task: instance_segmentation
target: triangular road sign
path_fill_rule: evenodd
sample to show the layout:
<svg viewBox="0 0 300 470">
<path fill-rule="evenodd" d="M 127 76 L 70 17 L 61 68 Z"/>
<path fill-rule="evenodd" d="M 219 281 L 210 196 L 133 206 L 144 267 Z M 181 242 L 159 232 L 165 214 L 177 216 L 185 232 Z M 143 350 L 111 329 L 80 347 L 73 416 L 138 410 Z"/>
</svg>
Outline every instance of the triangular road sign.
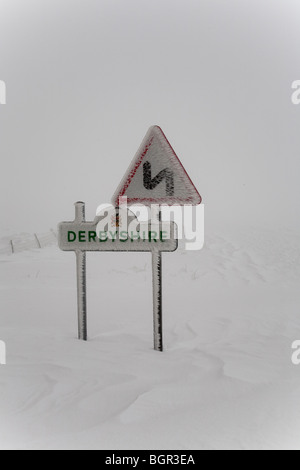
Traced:
<svg viewBox="0 0 300 470">
<path fill-rule="evenodd" d="M 153 126 L 149 130 L 144 139 L 138 151 L 125 175 L 113 197 L 113 205 L 118 206 L 120 197 L 127 197 L 127 201 L 128 205 L 139 204 L 149 205 L 156 204 L 161 205 L 165 204 L 170 205 L 199 205 L 201 202 L 201 197 L 188 175 L 161 128 L 157 126 Z"/>
</svg>

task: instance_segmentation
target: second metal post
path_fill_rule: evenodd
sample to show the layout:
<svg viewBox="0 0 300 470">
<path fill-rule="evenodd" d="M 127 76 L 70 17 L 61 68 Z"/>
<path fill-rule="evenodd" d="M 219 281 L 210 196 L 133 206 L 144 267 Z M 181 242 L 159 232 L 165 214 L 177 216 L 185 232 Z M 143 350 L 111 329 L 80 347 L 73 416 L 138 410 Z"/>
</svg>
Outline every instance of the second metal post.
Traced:
<svg viewBox="0 0 300 470">
<path fill-rule="evenodd" d="M 78 250 L 76 251 L 77 273 L 77 287 L 78 309 L 78 335 L 80 340 L 87 341 L 87 298 L 86 275 L 86 252 Z M 76 222 L 85 222 L 85 204 L 82 202 L 78 202 L 75 204 L 76 214 Z"/>
<path fill-rule="evenodd" d="M 163 330 L 162 307 L 162 252 L 153 252 L 152 255 L 153 284 L 153 302 L 154 324 L 154 349 L 157 351 L 163 352 Z"/>
</svg>

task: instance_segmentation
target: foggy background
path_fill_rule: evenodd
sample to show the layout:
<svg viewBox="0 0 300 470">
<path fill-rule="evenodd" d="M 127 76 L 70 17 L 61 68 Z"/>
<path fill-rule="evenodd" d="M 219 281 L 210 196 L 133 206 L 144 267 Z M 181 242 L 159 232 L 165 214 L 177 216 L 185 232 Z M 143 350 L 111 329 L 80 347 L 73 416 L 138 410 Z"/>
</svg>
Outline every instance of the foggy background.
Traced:
<svg viewBox="0 0 300 470">
<path fill-rule="evenodd" d="M 1 231 L 25 231 L 46 230 L 74 216 L 73 202 L 83 199 L 87 204 L 87 218 L 93 219 L 98 205 L 109 201 L 149 127 L 156 124 L 161 126 L 187 170 L 206 204 L 206 228 L 225 223 L 279 228 L 299 226 L 299 130 L 300 108 L 291 104 L 292 82 L 300 78 L 299 46 L 300 42 L 300 5 L 298 0 L 180 0 L 58 0 L 0 0 L 0 79 L 7 83 L 7 105 L 0 107 L 1 190 Z"/>
<path fill-rule="evenodd" d="M 300 106 L 292 105 L 292 83 L 300 78 L 300 0 L 0 0 L 0 80 L 6 81 L 7 105 L 0 105 L 0 267 L 0 340 L 7 344 L 7 366 L 1 366 L 0 449 L 212 449 L 300 449 L 300 370 L 292 362 L 292 345 L 300 336 L 299 178 Z M 53 232 L 60 221 L 74 219 L 74 201 L 85 200 L 88 219 L 94 219 L 99 204 L 109 202 L 147 131 L 154 124 L 162 128 L 202 196 L 205 207 L 206 245 L 202 251 L 190 253 L 180 250 L 163 258 L 163 305 L 166 354 L 162 357 L 152 350 L 152 319 L 151 262 L 148 254 L 108 253 L 88 256 L 88 344 L 77 341 L 75 256 L 60 252 Z"/>
</svg>

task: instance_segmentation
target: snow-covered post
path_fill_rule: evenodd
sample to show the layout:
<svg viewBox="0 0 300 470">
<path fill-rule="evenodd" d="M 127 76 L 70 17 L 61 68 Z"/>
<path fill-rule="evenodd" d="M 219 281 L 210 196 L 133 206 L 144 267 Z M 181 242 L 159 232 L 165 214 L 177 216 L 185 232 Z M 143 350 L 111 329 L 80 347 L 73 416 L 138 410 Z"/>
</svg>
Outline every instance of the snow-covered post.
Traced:
<svg viewBox="0 0 300 470">
<path fill-rule="evenodd" d="M 154 248 L 152 252 L 152 262 L 153 284 L 153 308 L 154 336 L 154 348 L 156 351 L 163 352 L 163 329 L 162 306 L 162 253 Z M 161 222 L 161 213 L 160 206 L 154 205 L 151 208 L 151 223 L 152 229 L 155 228 L 155 224 L 158 224 L 157 232 L 158 232 L 160 236 Z"/>
<path fill-rule="evenodd" d="M 158 251 L 153 251 L 152 256 L 153 282 L 153 301 L 154 323 L 154 349 L 157 351 L 163 352 L 163 335 L 162 312 L 162 253 Z"/>
<path fill-rule="evenodd" d="M 86 276 L 86 251 L 76 250 L 77 272 L 77 285 L 78 307 L 78 335 L 80 340 L 87 341 L 87 299 Z M 75 205 L 75 209 L 76 213 L 75 220 L 76 223 L 85 223 L 85 204 L 82 202 L 77 202 Z"/>
</svg>

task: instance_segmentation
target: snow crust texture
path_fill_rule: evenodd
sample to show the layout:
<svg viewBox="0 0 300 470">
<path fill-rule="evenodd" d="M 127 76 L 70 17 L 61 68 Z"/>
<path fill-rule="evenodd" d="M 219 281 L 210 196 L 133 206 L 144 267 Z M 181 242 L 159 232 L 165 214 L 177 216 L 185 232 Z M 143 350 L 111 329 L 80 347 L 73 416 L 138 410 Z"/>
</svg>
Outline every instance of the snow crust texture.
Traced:
<svg viewBox="0 0 300 470">
<path fill-rule="evenodd" d="M 152 350 L 152 299 L 151 256 L 147 254 L 98 253 L 88 255 L 88 320 L 89 342 L 77 341 L 75 255 L 58 251 L 56 244 L 42 249 L 32 245 L 13 254 L 3 249 L 0 254 L 1 274 L 1 298 L 0 339 L 7 343 L 7 365 L 0 367 L 0 449 L 298 449 L 300 449 L 300 368 L 291 364 L 292 342 L 300 338 L 299 291 L 300 260 L 299 253 L 299 234 L 291 231 L 276 233 L 272 231 L 245 230 L 232 233 L 210 234 L 202 251 L 195 253 L 180 251 L 163 255 L 163 293 L 165 353 L 161 354 Z"/>
</svg>

